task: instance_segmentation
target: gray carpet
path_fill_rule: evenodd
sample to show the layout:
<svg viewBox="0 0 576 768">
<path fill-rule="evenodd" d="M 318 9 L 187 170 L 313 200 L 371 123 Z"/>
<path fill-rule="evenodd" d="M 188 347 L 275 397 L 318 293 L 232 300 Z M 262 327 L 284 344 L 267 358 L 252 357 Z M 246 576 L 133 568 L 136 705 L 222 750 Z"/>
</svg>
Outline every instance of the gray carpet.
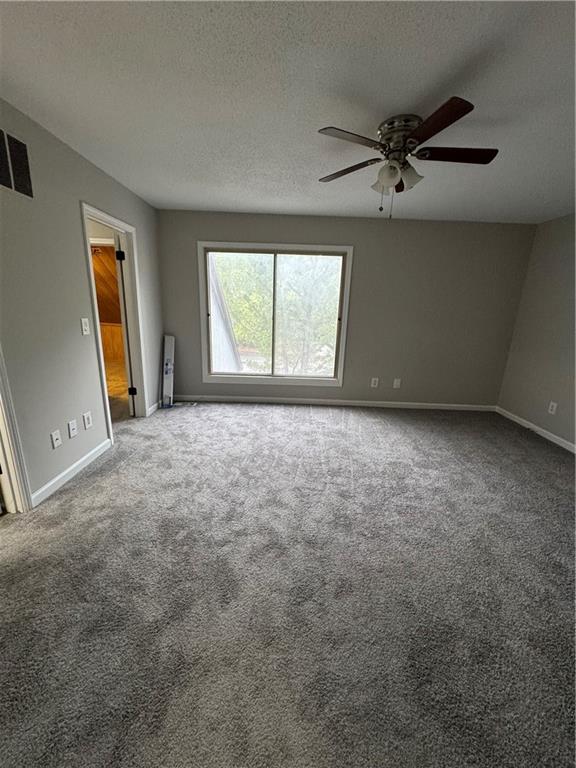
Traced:
<svg viewBox="0 0 576 768">
<path fill-rule="evenodd" d="M 573 463 L 571 455 L 494 414 L 310 407 L 205 404 L 178 408 L 117 426 L 115 448 L 34 512 L 0 521 L 2 661 L 0 665 L 0 751 L 3 768 L 115 768 L 564 768 L 573 765 Z"/>
</svg>

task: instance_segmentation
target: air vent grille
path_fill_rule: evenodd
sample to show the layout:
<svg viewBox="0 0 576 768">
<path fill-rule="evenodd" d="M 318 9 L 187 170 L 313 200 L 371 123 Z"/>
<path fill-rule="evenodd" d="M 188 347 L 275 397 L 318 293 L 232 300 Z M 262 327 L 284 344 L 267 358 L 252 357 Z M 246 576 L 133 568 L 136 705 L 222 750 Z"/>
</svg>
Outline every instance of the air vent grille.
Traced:
<svg viewBox="0 0 576 768">
<path fill-rule="evenodd" d="M 28 157 L 27 146 L 20 140 L 0 130 L 0 183 L 1 185 L 14 190 L 29 197 L 33 197 L 32 184 Z"/>
</svg>

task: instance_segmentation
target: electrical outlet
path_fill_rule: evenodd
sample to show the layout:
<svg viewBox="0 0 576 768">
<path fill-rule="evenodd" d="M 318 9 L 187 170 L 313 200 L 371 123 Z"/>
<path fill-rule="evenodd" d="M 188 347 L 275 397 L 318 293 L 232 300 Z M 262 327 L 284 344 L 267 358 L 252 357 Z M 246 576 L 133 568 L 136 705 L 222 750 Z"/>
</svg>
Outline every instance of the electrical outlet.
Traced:
<svg viewBox="0 0 576 768">
<path fill-rule="evenodd" d="M 62 444 L 62 440 L 61 435 L 59 430 L 54 430 L 54 431 L 50 433 L 52 448 L 55 449 L 61 446 Z"/>
<path fill-rule="evenodd" d="M 370 387 L 373 388 L 377 388 L 379 384 L 379 378 L 377 377 L 372 377 L 370 380 Z"/>
<path fill-rule="evenodd" d="M 394 389 L 398 389 L 401 388 L 401 378 L 395 378 L 393 381 L 393 387 Z"/>
<path fill-rule="evenodd" d="M 81 325 L 82 335 L 89 335 L 90 333 L 90 328 L 89 319 L 87 318 L 81 318 Z"/>
<path fill-rule="evenodd" d="M 555 415 L 557 410 L 557 403 L 553 401 L 550 401 L 548 408 L 548 413 L 551 415 Z"/>
<path fill-rule="evenodd" d="M 78 428 L 76 419 L 75 419 L 68 421 L 68 430 L 69 438 L 72 438 L 78 435 Z"/>
<path fill-rule="evenodd" d="M 93 425 L 93 423 L 91 411 L 88 411 L 82 414 L 82 416 L 85 430 L 90 429 Z"/>
</svg>

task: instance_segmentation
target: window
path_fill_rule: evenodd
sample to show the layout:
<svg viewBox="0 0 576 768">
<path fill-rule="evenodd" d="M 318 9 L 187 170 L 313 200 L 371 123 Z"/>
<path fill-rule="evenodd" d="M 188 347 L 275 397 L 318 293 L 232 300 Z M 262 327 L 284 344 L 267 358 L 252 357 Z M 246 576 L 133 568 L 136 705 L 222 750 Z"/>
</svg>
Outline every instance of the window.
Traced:
<svg viewBox="0 0 576 768">
<path fill-rule="evenodd" d="M 219 243 L 199 243 L 204 380 L 213 382 L 286 383 L 340 385 L 342 377 L 345 329 L 352 251 L 349 247 L 238 245 Z"/>
</svg>

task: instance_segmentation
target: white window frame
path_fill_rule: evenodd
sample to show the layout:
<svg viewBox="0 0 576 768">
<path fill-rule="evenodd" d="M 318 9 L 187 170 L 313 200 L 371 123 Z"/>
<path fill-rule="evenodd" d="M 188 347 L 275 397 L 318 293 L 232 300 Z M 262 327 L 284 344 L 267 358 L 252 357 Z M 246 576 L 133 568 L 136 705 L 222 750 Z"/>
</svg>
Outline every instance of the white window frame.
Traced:
<svg viewBox="0 0 576 768">
<path fill-rule="evenodd" d="M 248 243 L 209 241 L 197 241 L 199 277 L 199 293 L 202 369 L 202 379 L 203 383 L 254 385 L 286 385 L 336 387 L 341 387 L 343 383 L 344 366 L 353 252 L 353 246 L 313 245 L 274 243 Z M 336 375 L 332 377 L 309 377 L 249 374 L 214 374 L 210 372 L 209 357 L 209 330 L 207 264 L 207 252 L 217 250 L 296 254 L 301 253 L 307 255 L 322 254 L 327 255 L 334 254 L 344 257 L 343 276 L 341 287 L 340 324 L 336 353 Z"/>
</svg>

